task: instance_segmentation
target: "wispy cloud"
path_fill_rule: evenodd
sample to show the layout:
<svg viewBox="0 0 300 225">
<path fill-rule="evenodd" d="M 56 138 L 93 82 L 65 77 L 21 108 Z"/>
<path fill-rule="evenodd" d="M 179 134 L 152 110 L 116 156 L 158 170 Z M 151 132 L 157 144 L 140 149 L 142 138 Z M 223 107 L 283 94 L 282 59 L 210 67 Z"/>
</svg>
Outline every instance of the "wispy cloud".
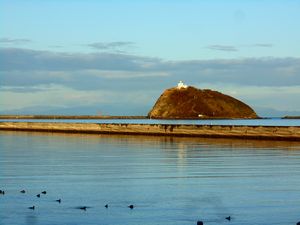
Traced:
<svg viewBox="0 0 300 225">
<path fill-rule="evenodd" d="M 9 38 L 0 38 L 0 44 L 26 44 L 32 42 L 31 40 L 27 39 L 19 38 L 15 39 Z"/>
<path fill-rule="evenodd" d="M 19 70 L 28 71 L 32 70 L 65 71 L 67 70 L 72 71 L 87 69 L 114 70 L 127 70 L 134 71 L 139 70 L 147 63 L 157 64 L 158 59 L 147 57 L 139 57 L 131 55 L 114 53 L 105 53 L 107 52 L 85 54 L 77 53 L 63 53 L 48 51 L 39 51 L 27 49 L 15 48 L 0 48 L 0 56 L 2 56 L 0 63 L 0 70 Z"/>
<path fill-rule="evenodd" d="M 205 48 L 212 50 L 218 51 L 231 52 L 235 52 L 240 50 L 238 49 L 249 48 L 270 48 L 274 47 L 274 45 L 270 43 L 256 43 L 254 44 L 249 44 L 237 46 L 231 45 L 218 45 L 220 44 L 206 46 Z"/>
<path fill-rule="evenodd" d="M 221 51 L 232 52 L 238 51 L 238 50 L 235 46 L 229 45 L 208 45 L 210 46 L 205 47 L 211 50 Z"/>
<path fill-rule="evenodd" d="M 273 47 L 273 44 L 267 43 L 257 43 L 251 46 L 256 47 L 269 48 Z"/>
<path fill-rule="evenodd" d="M 122 53 L 120 52 L 126 52 L 131 49 L 134 48 L 135 48 L 135 43 L 133 42 L 117 41 L 119 42 L 97 42 L 88 44 L 87 46 L 91 47 L 91 48 L 103 51 L 109 51 Z"/>
<path fill-rule="evenodd" d="M 46 90 L 50 90 L 49 85 L 42 85 L 38 86 L 0 86 L 0 92 L 5 92 L 22 93 L 30 93 L 41 92 Z"/>
</svg>

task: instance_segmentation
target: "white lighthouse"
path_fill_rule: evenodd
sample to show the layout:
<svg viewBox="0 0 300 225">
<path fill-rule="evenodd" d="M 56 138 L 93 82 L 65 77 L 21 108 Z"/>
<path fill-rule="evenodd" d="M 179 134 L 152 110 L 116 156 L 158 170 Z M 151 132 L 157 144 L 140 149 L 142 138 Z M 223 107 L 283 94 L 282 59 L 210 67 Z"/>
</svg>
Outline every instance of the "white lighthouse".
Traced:
<svg viewBox="0 0 300 225">
<path fill-rule="evenodd" d="M 181 81 L 177 84 L 177 89 L 185 89 L 189 86 L 186 85 Z"/>
</svg>

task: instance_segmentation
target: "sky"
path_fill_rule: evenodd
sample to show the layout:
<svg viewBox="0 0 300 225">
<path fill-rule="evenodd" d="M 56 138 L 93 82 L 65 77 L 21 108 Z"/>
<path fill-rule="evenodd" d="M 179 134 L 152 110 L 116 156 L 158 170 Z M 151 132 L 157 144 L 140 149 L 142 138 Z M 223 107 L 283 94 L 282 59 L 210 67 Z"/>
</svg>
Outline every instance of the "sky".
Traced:
<svg viewBox="0 0 300 225">
<path fill-rule="evenodd" d="M 260 116 L 300 115 L 300 0 L 225 0 L 171 0 L 42 0 L 0 0 L 0 114 L 59 114 L 146 115 L 164 90 L 176 86 L 180 79 L 188 85 L 203 89 L 213 89 L 240 99 L 256 110 Z"/>
</svg>

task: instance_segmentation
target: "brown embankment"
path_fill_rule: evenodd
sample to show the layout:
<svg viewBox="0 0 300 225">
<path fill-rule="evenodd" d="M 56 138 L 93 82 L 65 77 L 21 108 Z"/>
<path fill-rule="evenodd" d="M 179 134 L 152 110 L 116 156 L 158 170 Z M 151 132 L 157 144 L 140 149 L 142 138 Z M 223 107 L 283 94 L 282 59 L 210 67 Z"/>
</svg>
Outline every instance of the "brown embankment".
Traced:
<svg viewBox="0 0 300 225">
<path fill-rule="evenodd" d="M 300 119 L 300 116 L 286 116 L 284 117 L 282 118 L 284 119 Z"/>
<path fill-rule="evenodd" d="M 87 133 L 112 134 L 131 134 L 169 136 L 181 136 L 208 137 L 231 138 L 260 139 L 290 140 L 300 141 L 300 126 L 240 126 L 206 125 L 180 125 L 158 124 L 109 124 L 99 123 L 101 124 L 93 123 L 57 123 L 53 122 L 49 123 L 29 122 L 0 122 L 0 130 L 36 131 L 53 132 Z"/>
</svg>

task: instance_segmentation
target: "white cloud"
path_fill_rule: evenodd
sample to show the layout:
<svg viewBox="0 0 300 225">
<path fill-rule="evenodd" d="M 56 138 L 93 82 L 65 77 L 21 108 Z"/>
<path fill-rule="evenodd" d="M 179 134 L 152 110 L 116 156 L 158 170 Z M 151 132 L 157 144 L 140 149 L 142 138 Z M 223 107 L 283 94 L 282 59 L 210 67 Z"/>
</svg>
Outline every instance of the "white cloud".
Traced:
<svg viewBox="0 0 300 225">
<path fill-rule="evenodd" d="M 124 54 L 129 51 L 135 49 L 136 47 L 134 42 L 118 41 L 116 42 L 97 42 L 88 44 L 87 46 L 99 51 L 107 52 L 120 53 Z"/>
<path fill-rule="evenodd" d="M 32 42 L 31 40 L 23 38 L 15 38 L 17 39 L 9 38 L 0 38 L 0 44 L 26 44 Z"/>
<path fill-rule="evenodd" d="M 99 53 L 82 54 L 72 53 L 73 54 L 22 49 L 0 48 L 1 59 L 0 64 L 0 94 L 5 97 L 1 104 L 2 110 L 24 107 L 31 105 L 45 105 L 52 104 L 56 106 L 69 107 L 77 105 L 117 104 L 123 107 L 125 112 L 130 103 L 137 105 L 143 105 L 150 109 L 163 90 L 176 85 L 178 81 L 182 80 L 190 85 L 194 85 L 200 88 L 207 88 L 217 90 L 236 97 L 252 106 L 266 106 L 282 110 L 300 110 L 298 102 L 300 95 L 300 58 L 255 58 L 222 60 L 218 59 L 212 60 L 166 61 L 157 58 L 143 57 L 131 55 Z"/>
<path fill-rule="evenodd" d="M 205 48 L 207 48 L 211 50 L 223 51 L 230 52 L 238 51 L 238 50 L 235 46 L 229 45 L 210 45 Z"/>
</svg>

